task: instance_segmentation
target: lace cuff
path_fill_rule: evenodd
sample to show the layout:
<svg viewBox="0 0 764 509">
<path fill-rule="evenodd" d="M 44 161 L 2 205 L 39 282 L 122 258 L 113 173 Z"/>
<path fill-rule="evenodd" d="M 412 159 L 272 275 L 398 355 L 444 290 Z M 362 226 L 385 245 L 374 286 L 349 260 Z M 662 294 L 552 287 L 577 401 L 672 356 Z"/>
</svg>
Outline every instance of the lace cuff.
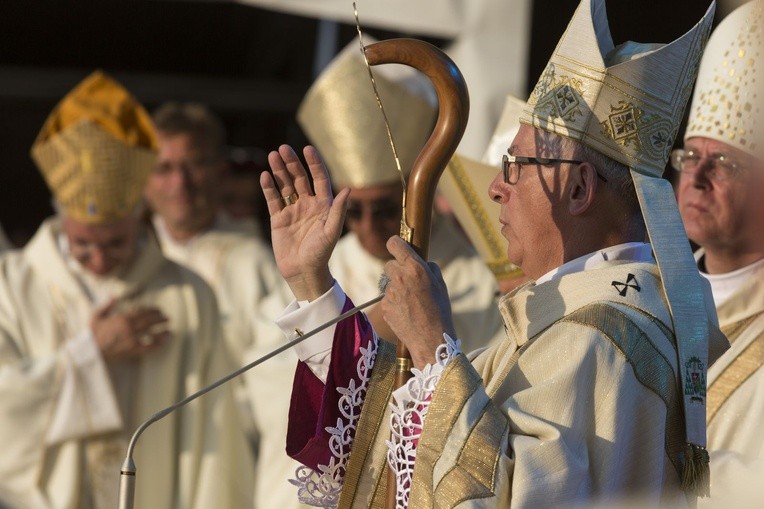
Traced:
<svg viewBox="0 0 764 509">
<path fill-rule="evenodd" d="M 295 474 L 296 478 L 288 481 L 298 487 L 298 498 L 301 503 L 313 506 L 327 508 L 336 508 L 339 501 L 353 440 L 368 386 L 378 347 L 378 338 L 376 333 L 367 348 L 359 347 L 360 356 L 356 368 L 358 380 L 352 378 L 347 387 L 337 387 L 337 391 L 341 396 L 338 402 L 339 416 L 335 426 L 325 427 L 330 436 L 328 445 L 332 456 L 328 465 L 318 465 L 318 471 L 306 466 L 299 467 Z"/>
<path fill-rule="evenodd" d="M 444 370 L 453 358 L 460 353 L 461 342 L 444 333 L 445 342 L 436 349 L 436 362 L 425 366 L 422 370 L 412 369 L 413 377 L 402 387 L 395 391 L 390 405 L 392 412 L 390 422 L 391 440 L 387 441 L 388 451 L 387 457 L 389 466 L 396 472 L 397 488 L 396 509 L 407 509 L 416 455 L 416 449 L 421 433 L 432 396 Z"/>
</svg>

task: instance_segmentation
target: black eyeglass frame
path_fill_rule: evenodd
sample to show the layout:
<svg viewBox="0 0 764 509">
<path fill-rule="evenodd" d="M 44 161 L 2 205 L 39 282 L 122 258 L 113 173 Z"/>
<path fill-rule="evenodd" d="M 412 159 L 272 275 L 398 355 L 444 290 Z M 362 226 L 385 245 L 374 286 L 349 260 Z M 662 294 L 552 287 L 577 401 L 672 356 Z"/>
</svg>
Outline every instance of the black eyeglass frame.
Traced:
<svg viewBox="0 0 764 509">
<path fill-rule="evenodd" d="M 542 158 L 519 156 L 504 154 L 502 158 L 502 165 L 503 179 L 506 184 L 513 185 L 519 181 L 520 174 L 520 170 L 523 164 L 531 164 L 543 166 L 549 166 L 555 164 L 565 163 L 574 164 L 583 164 L 583 161 L 575 160 Z M 518 164 L 517 179 L 513 182 L 509 182 L 509 166 L 513 163 Z M 597 171 L 596 173 L 598 178 L 607 184 L 607 179 Z"/>
</svg>

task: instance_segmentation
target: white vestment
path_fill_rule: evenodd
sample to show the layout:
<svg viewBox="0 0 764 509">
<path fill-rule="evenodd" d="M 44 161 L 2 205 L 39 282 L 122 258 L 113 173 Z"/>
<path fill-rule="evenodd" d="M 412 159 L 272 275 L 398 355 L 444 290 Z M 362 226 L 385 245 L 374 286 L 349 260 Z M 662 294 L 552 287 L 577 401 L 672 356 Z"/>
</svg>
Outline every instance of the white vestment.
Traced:
<svg viewBox="0 0 764 509">
<path fill-rule="evenodd" d="M 727 275 L 707 276 L 714 292 L 720 326 L 729 339 L 732 347 L 708 370 L 708 448 L 711 459 L 711 506 L 728 508 L 731 502 L 736 507 L 760 507 L 764 501 L 764 434 L 762 427 L 764 419 L 764 264 L 757 262 L 748 267 Z"/>
<path fill-rule="evenodd" d="M 414 403 L 387 404 L 392 382 L 393 348 L 382 341 L 371 341 L 371 376 L 366 364 L 349 386 L 336 385 L 336 392 L 350 395 L 354 405 L 364 404 L 362 412 L 350 426 L 356 427 L 348 461 L 347 417 L 360 414 L 346 409 L 340 398 L 337 425 L 321 411 L 322 424 L 330 422 L 328 447 L 334 456 L 330 465 L 319 464 L 317 475 L 302 478 L 322 482 L 335 464 L 344 461 L 346 476 L 338 480 L 331 500 L 315 500 L 316 505 L 334 508 L 339 497 L 339 507 L 379 507 L 385 492 L 384 462 L 389 452 L 390 428 L 399 407 L 421 416 L 425 424 L 411 427 L 418 440 L 413 456 L 410 449 L 394 458 L 415 458 L 415 467 L 398 506 L 471 508 L 528 507 L 683 507 L 687 504 L 680 480 L 684 433 L 675 339 L 656 264 L 648 262 L 651 246 L 637 243 L 617 246 L 574 260 L 535 282 L 531 282 L 504 297 L 499 305 L 508 330 L 506 339 L 481 351 L 452 358 L 436 380 L 412 385 L 419 395 L 408 394 Z M 338 314 L 343 302 L 336 288 L 307 305 L 294 302 L 278 320 L 286 334 L 295 327 L 312 328 L 314 319 Z M 315 376 L 303 377 L 309 383 L 334 384 L 343 368 L 327 365 L 325 337 L 316 337 L 300 345 L 301 357 Z M 312 422 L 294 425 L 296 453 L 304 442 L 316 458 L 316 444 L 324 443 Z M 712 360 L 726 345 L 716 326 L 712 309 L 708 309 Z M 333 338 L 330 348 L 350 343 L 347 337 Z M 360 335 L 360 326 L 343 329 Z M 422 369 L 425 380 L 436 370 Z"/>
<path fill-rule="evenodd" d="M 160 219 L 155 217 L 154 222 L 163 251 L 168 258 L 196 272 L 210 284 L 217 297 L 228 349 L 237 366 L 242 366 L 269 352 L 283 343 L 283 335 L 272 319 L 288 304 L 291 294 L 274 261 L 272 251 L 256 238 L 229 227 L 228 222 L 220 220 L 210 229 L 183 243 L 175 241 L 169 234 Z M 253 482 L 257 508 L 277 507 L 281 508 L 300 507 L 294 496 L 294 489 L 288 482 L 299 465 L 285 454 L 286 435 L 292 376 L 298 357 L 291 351 L 287 351 L 242 375 L 243 385 L 237 384 L 239 405 L 250 415 L 249 425 L 256 436 L 258 461 Z"/>
<path fill-rule="evenodd" d="M 119 471 L 130 434 L 149 416 L 220 377 L 231 368 L 220 342 L 219 322 L 216 303 L 208 286 L 193 273 L 165 259 L 152 235 L 141 242 L 135 259 L 120 276 L 82 278 L 62 252 L 57 220 L 44 223 L 25 249 L 4 255 L 0 262 L 0 451 L 0 504 L 36 508 L 95 508 L 116 506 Z M 137 467 L 135 506 L 142 508 L 237 508 L 251 505 L 253 461 L 235 411 L 231 390 L 224 386 L 170 415 L 146 430 L 138 443 L 134 456 Z M 117 311 L 137 306 L 156 306 L 168 317 L 171 336 L 165 344 L 136 361 L 105 362 L 88 328 L 96 305 L 92 296 L 105 293 L 118 300 Z"/>
<path fill-rule="evenodd" d="M 464 351 L 470 351 L 486 345 L 493 340 L 504 338 L 504 328 L 497 308 L 498 286 L 493 275 L 462 233 L 444 217 L 433 220 L 429 259 L 438 263 L 449 292 L 453 322 L 458 338 L 469 338 L 464 343 Z M 371 299 L 379 294 L 378 281 L 384 270 L 385 261 L 376 258 L 363 249 L 356 235 L 351 232 L 339 240 L 329 263 L 331 273 L 354 303 L 358 305 Z"/>
</svg>

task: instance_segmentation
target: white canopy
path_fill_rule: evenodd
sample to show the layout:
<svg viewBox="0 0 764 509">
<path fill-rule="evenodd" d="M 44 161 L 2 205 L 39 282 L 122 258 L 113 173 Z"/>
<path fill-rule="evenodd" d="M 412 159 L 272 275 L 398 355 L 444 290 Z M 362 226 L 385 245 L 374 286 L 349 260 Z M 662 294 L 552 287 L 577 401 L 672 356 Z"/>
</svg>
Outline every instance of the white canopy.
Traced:
<svg viewBox="0 0 764 509">
<path fill-rule="evenodd" d="M 459 149 L 460 153 L 478 159 L 483 155 L 498 120 L 506 95 L 511 94 L 524 99 L 526 95 L 526 74 L 532 0 L 356 0 L 361 23 L 365 26 L 453 39 L 453 44 L 446 50 L 464 74 L 470 92 L 471 104 L 470 122 Z M 352 0 L 238 0 L 239 2 L 263 8 L 346 23 L 354 23 Z"/>
</svg>

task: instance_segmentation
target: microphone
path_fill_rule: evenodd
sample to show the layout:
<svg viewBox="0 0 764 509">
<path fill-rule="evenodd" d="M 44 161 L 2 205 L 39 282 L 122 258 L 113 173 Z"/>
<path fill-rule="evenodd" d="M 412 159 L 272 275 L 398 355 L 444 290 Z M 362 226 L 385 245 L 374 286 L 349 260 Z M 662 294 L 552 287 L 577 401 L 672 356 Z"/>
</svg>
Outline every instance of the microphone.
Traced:
<svg viewBox="0 0 764 509">
<path fill-rule="evenodd" d="M 345 312 L 310 331 L 290 341 L 248 364 L 219 379 L 207 386 L 151 416 L 138 427 L 132 436 L 128 446 L 126 456 L 120 471 L 119 502 L 118 509 L 132 509 L 134 505 L 134 500 L 136 476 L 136 468 L 133 458 L 133 452 L 138 439 L 143 432 L 152 424 L 160 420 L 169 414 L 244 373 L 254 367 L 287 350 L 339 322 L 382 300 L 384 292 L 372 299 Z"/>
</svg>

